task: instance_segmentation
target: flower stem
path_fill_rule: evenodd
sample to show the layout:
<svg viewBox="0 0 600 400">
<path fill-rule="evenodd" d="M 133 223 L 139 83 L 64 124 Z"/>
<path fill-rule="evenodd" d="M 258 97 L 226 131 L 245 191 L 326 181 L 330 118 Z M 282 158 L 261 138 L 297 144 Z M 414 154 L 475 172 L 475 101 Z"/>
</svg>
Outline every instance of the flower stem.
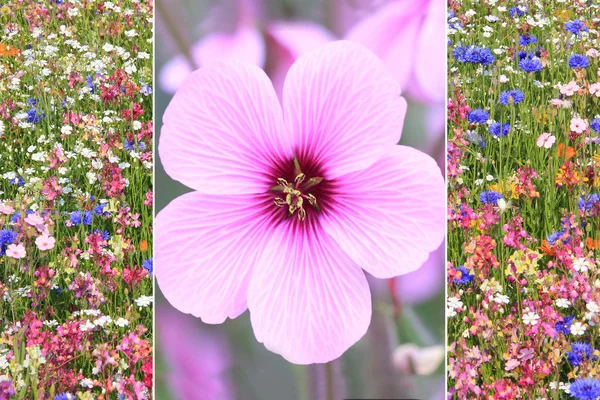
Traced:
<svg viewBox="0 0 600 400">
<path fill-rule="evenodd" d="M 190 52 L 191 46 L 184 37 L 184 36 L 180 31 L 177 24 L 174 21 L 164 5 L 160 0 L 155 3 L 159 14 L 168 32 L 174 40 L 179 52 L 181 52 L 194 71 L 198 68 Z"/>
<path fill-rule="evenodd" d="M 334 395 L 334 382 L 332 362 L 331 362 L 324 364 L 325 376 L 325 382 L 326 400 L 335 400 Z"/>
</svg>

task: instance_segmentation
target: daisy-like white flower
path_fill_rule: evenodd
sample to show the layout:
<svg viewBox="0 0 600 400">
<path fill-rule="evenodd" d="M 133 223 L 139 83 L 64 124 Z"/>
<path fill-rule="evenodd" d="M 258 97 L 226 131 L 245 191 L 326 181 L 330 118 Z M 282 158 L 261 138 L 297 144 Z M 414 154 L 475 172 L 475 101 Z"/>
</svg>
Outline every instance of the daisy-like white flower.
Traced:
<svg viewBox="0 0 600 400">
<path fill-rule="evenodd" d="M 195 315 L 208 323 L 221 323 L 249 309 L 254 334 L 266 347 L 294 363 L 303 364 L 332 361 L 362 337 L 367 330 L 371 315 L 370 291 L 362 268 L 377 278 L 389 278 L 418 269 L 443 240 L 445 228 L 445 190 L 441 172 L 432 158 L 412 148 L 398 145 L 407 106 L 396 79 L 376 56 L 357 44 L 343 41 L 330 43 L 299 58 L 291 67 L 283 85 L 282 105 L 263 70 L 236 61 L 222 61 L 194 72 L 178 90 L 164 115 L 158 152 L 168 174 L 196 191 L 177 198 L 158 214 L 156 221 L 156 275 L 164 295 L 178 310 Z"/>
<path fill-rule="evenodd" d="M 562 298 L 558 298 L 555 302 L 556 306 L 560 308 L 567 308 L 571 306 L 571 302 L 569 300 Z"/>
<path fill-rule="evenodd" d="M 522 319 L 524 324 L 533 326 L 537 324 L 540 318 L 540 317 L 537 313 L 533 312 L 530 311 L 524 315 Z"/>
<path fill-rule="evenodd" d="M 575 322 L 571 325 L 570 330 L 571 334 L 575 335 L 576 336 L 580 336 L 584 334 L 586 330 L 586 327 L 580 322 Z"/>
<path fill-rule="evenodd" d="M 588 271 L 590 265 L 589 261 L 584 258 L 579 258 L 575 260 L 574 260 L 572 264 L 574 270 L 578 272 L 584 272 Z"/>
</svg>

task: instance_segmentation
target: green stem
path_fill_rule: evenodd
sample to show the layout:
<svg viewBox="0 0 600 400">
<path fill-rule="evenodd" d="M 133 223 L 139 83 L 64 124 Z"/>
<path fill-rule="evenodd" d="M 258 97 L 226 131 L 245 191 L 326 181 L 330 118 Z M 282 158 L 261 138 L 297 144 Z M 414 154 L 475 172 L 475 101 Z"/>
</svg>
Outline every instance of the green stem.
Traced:
<svg viewBox="0 0 600 400">
<path fill-rule="evenodd" d="M 167 6 L 166 8 L 162 1 L 157 1 L 156 4 L 157 9 L 160 16 L 169 33 L 174 40 L 177 47 L 191 67 L 194 70 L 198 68 L 190 52 L 191 46 L 180 31 L 177 24 L 174 21 L 167 10 Z"/>
</svg>

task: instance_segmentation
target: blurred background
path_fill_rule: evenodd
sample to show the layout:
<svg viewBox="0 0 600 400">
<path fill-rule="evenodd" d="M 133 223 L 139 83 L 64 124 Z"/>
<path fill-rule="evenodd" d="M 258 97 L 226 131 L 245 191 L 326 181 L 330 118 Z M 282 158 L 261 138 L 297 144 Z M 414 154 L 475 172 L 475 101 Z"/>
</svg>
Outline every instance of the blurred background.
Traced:
<svg viewBox="0 0 600 400">
<path fill-rule="evenodd" d="M 409 107 L 400 143 L 418 148 L 434 157 L 443 172 L 445 155 L 445 79 L 446 73 L 445 4 L 444 0 L 223 0 L 156 0 L 156 138 L 160 140 L 161 118 L 174 92 L 191 71 L 221 58 L 235 58 L 258 65 L 267 72 L 279 94 L 288 68 L 303 53 L 332 40 L 346 39 L 358 42 L 369 48 L 383 60 L 400 82 Z M 369 276 L 373 298 L 373 317 L 367 335 L 331 365 L 339 392 L 345 398 L 378 399 L 393 398 L 444 399 L 445 305 L 445 242 L 418 271 L 392 280 L 379 280 Z M 261 399 L 311 400 L 321 397 L 323 365 L 301 366 L 290 364 L 278 355 L 267 351 L 254 337 L 247 312 L 221 325 L 206 325 L 196 318 L 182 314 L 167 304 L 157 284 L 156 325 L 156 399 Z M 159 159 L 156 165 L 156 184 L 155 199 L 157 212 L 189 189 L 166 176 Z"/>
</svg>

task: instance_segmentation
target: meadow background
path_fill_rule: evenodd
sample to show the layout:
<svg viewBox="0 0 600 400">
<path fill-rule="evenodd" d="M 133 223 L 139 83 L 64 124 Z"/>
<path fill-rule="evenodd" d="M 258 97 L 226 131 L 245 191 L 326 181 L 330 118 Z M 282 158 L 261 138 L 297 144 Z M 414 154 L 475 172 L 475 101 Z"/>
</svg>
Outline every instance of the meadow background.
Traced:
<svg viewBox="0 0 600 400">
<path fill-rule="evenodd" d="M 205 325 L 198 319 L 178 313 L 163 297 L 157 284 L 156 382 L 158 399 L 177 399 L 179 393 L 220 393 L 225 398 L 248 399 L 309 399 L 312 385 L 321 385 L 317 378 L 320 366 L 297 366 L 266 350 L 254 337 L 247 312 L 221 325 Z M 374 311 L 370 329 L 364 338 L 334 363 L 334 370 L 342 379 L 347 397 L 362 398 L 409 397 L 428 399 L 442 399 L 444 394 L 443 362 L 434 362 L 435 368 L 424 376 L 418 376 L 406 360 L 412 349 L 397 350 L 400 344 L 413 343 L 422 348 L 436 348 L 428 354 L 443 352 L 444 332 L 444 245 L 432 256 L 426 269 L 389 282 L 372 280 Z M 156 109 L 157 140 L 160 140 L 161 118 L 174 90 L 172 81 L 181 81 L 179 73 L 191 70 L 182 54 L 185 50 L 195 63 L 210 52 L 197 50 L 205 38 L 216 33 L 236 33 L 240 28 L 239 15 L 244 13 L 247 25 L 242 28 L 256 28 L 261 38 L 266 36 L 265 67 L 271 77 L 278 77 L 279 67 L 302 50 L 292 43 L 288 45 L 267 33 L 274 22 L 302 21 L 310 25 L 312 35 L 341 38 L 356 24 L 392 2 L 356 1 L 310 1 L 302 2 L 280 1 L 182 1 L 168 0 L 157 5 L 157 70 Z M 444 166 L 444 105 L 442 101 L 426 102 L 409 98 L 409 107 L 401 143 L 420 148 L 435 157 L 443 170 Z M 189 189 L 167 177 L 158 159 L 156 167 L 156 212 Z M 417 20 L 427 14 L 428 1 L 419 2 Z M 307 31 L 297 31 L 298 42 L 310 42 Z M 242 11 L 249 4 L 256 7 L 257 13 L 249 16 Z M 395 28 L 387 33 L 392 40 L 402 25 L 394 21 Z M 173 325 L 185 326 L 185 334 L 174 332 Z M 225 43 L 216 53 L 231 51 Z M 442 34 L 437 40 L 446 42 Z"/>
<path fill-rule="evenodd" d="M 152 84 L 152 35 L 153 15 L 152 2 L 135 0 L 101 1 L 10 1 L 0 4 L 0 197 L 0 399 L 150 399 L 152 391 L 152 169 L 153 165 Z"/>
<path fill-rule="evenodd" d="M 494 398 L 595 399 L 600 397 L 599 357 L 600 285 L 598 252 L 600 248 L 600 49 L 600 7 L 595 1 L 449 1 L 448 104 L 448 191 L 449 213 L 448 255 L 448 389 L 452 398 Z"/>
</svg>

